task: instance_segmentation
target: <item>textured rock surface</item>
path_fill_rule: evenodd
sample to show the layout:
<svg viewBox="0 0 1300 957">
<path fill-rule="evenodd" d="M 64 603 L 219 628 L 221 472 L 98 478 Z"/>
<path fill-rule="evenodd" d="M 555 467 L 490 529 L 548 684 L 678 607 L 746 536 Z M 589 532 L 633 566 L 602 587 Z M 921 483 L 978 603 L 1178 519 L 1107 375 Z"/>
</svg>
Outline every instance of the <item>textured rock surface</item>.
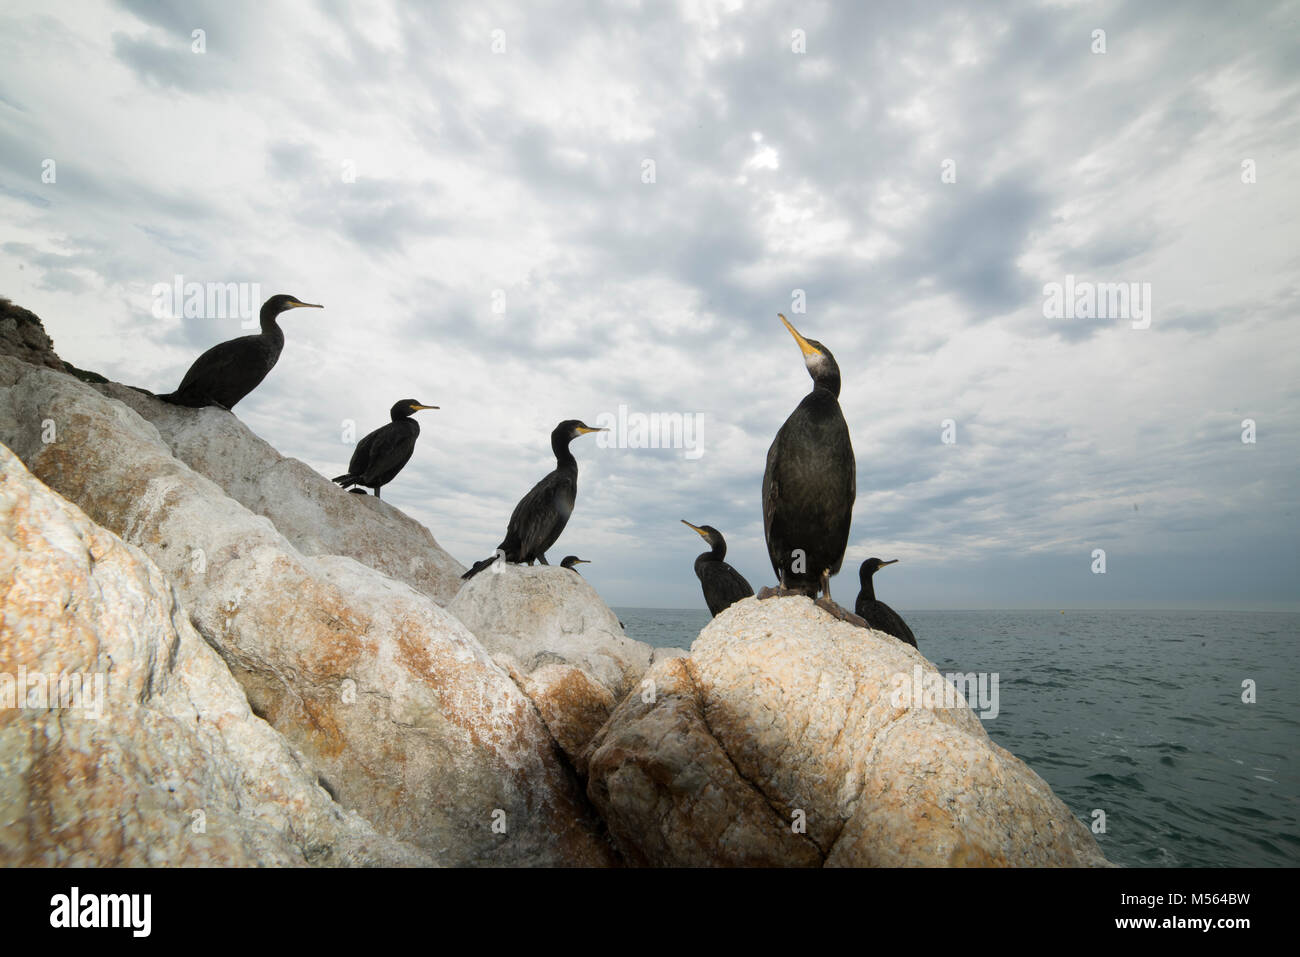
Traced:
<svg viewBox="0 0 1300 957">
<path fill-rule="evenodd" d="M 803 597 L 739 602 L 714 619 L 693 645 L 691 657 L 659 661 L 645 677 L 655 683 L 653 702 L 638 694 L 625 699 L 581 756 L 590 795 L 626 856 L 635 862 L 664 865 L 749 864 L 880 866 L 1012 865 L 1104 866 L 1106 862 L 1090 834 L 1034 771 L 989 740 L 979 718 L 967 708 L 925 708 L 893 703 L 897 677 L 936 671 L 917 651 L 887 636 L 836 621 Z M 795 835 L 791 824 L 802 818 L 807 832 Z"/>
<path fill-rule="evenodd" d="M 447 607 L 491 653 L 504 652 L 517 660 L 526 674 L 547 663 L 569 664 L 583 669 L 619 700 L 635 686 L 648 666 L 654 649 L 650 645 L 627 637 L 616 617 L 587 581 L 572 571 L 555 566 L 497 565 L 467 581 Z"/>
<path fill-rule="evenodd" d="M 63 371 L 64 364 L 54 351 L 53 344 L 36 315 L 0 296 L 0 353 L 12 355 L 27 362 Z"/>
<path fill-rule="evenodd" d="M 349 865 L 419 866 L 434 863 L 427 855 L 376 833 L 367 822 L 333 802 L 281 735 L 251 713 L 243 693 L 218 655 L 193 631 L 165 578 L 153 563 L 35 480 L 9 450 L 0 446 L 0 750 L 0 866 Z"/>
<path fill-rule="evenodd" d="M 551 733 L 571 760 L 576 761 L 590 738 L 608 718 L 616 704 L 638 684 L 656 649 L 628 637 L 614 614 L 587 581 L 574 572 L 557 566 L 531 566 L 498 564 L 468 581 L 447 607 L 506 668 L 533 701 Z"/>
<path fill-rule="evenodd" d="M 269 518 L 279 532 L 303 555 L 345 555 L 404 583 L 444 605 L 457 593 L 464 567 L 440 547 L 428 529 L 378 498 L 348 493 L 298 459 L 285 457 L 247 428 L 237 417 L 217 408 L 191 409 L 169 405 L 121 385 L 110 383 L 96 387 L 131 407 L 154 426 L 174 456 L 219 485 L 225 493 L 255 513 Z M 352 451 L 340 445 L 341 468 Z"/>
<path fill-rule="evenodd" d="M 306 755 L 340 805 L 357 810 L 383 832 L 410 842 L 449 864 L 603 864 L 611 854 L 572 775 L 556 757 L 555 743 L 531 703 L 463 626 L 428 597 L 347 557 L 301 555 L 264 517 L 253 515 L 215 484 L 173 457 L 155 428 L 126 406 L 67 376 L 0 356 L 0 436 L 40 479 L 84 510 L 93 520 L 141 547 L 175 585 L 197 630 L 217 649 L 246 692 L 252 708 Z"/>
</svg>

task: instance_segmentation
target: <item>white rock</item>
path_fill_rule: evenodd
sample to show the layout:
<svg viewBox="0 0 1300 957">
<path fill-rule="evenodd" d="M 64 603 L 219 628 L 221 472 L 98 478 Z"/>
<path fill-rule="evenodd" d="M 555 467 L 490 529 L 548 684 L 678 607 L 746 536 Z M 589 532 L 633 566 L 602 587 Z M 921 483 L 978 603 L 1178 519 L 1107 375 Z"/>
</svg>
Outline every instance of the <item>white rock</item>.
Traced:
<svg viewBox="0 0 1300 957">
<path fill-rule="evenodd" d="M 407 584 L 444 605 L 457 593 L 464 567 L 440 547 L 429 530 L 380 498 L 347 492 L 297 459 L 285 457 L 247 428 L 236 416 L 217 408 L 193 409 L 169 405 L 114 382 L 96 386 L 103 393 L 124 402 L 153 425 L 174 456 L 220 486 L 226 494 L 255 513 L 269 518 L 279 532 L 303 555 L 345 555 Z"/>
<path fill-rule="evenodd" d="M 97 525 L 30 475 L 9 449 L 0 446 L 0 820 L 0 866 L 354 865 L 429 866 L 430 856 L 379 834 L 357 814 L 343 811 L 318 784 L 314 773 L 272 728 L 252 714 L 243 693 L 221 660 L 192 629 L 162 573 L 144 554 Z"/>
<path fill-rule="evenodd" d="M 173 457 L 155 428 L 122 403 L 104 396 L 71 377 L 0 356 L 0 439 L 11 446 L 37 477 L 86 511 L 91 518 L 143 549 L 177 588 L 196 629 L 221 655 L 247 694 L 251 706 L 310 760 L 341 805 L 356 810 L 383 832 L 418 846 L 444 863 L 604 864 L 610 853 L 570 770 L 556 760 L 554 742 L 533 705 L 455 618 L 407 585 L 344 556 L 302 556 L 265 517 L 253 515 L 216 484 Z M 55 441 L 42 442 L 43 422 L 53 423 Z"/>
<path fill-rule="evenodd" d="M 712 620 L 692 646 L 691 656 L 657 662 L 645 676 L 654 693 L 627 696 L 578 761 L 588 776 L 588 791 L 628 861 L 652 865 L 1025 866 L 1106 866 L 1106 861 L 1087 829 L 1027 765 L 989 740 L 980 719 L 965 706 L 937 708 L 897 701 L 893 692 L 919 667 L 925 676 L 938 673 L 916 650 L 887 636 L 835 620 L 804 597 L 740 601 Z"/>
<path fill-rule="evenodd" d="M 447 607 L 490 652 L 503 652 L 516 658 L 526 674 L 545 664 L 562 663 L 581 668 L 620 699 L 635 686 L 651 661 L 652 646 L 628 637 L 612 612 L 584 577 L 558 566 L 532 566 L 497 564 L 468 580 Z"/>
</svg>

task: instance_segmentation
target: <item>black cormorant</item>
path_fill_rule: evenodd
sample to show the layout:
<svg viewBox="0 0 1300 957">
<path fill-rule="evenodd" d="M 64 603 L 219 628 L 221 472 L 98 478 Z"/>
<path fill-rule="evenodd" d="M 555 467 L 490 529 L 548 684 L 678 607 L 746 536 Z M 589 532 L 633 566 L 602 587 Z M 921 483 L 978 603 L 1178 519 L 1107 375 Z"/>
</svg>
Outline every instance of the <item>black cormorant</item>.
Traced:
<svg viewBox="0 0 1300 957">
<path fill-rule="evenodd" d="M 561 567 L 572 570 L 577 574 L 581 575 L 574 566 L 580 563 L 590 563 L 590 561 L 582 559 L 575 555 L 567 555 L 561 562 Z"/>
<path fill-rule="evenodd" d="M 324 308 L 320 305 L 305 303 L 290 295 L 278 294 L 267 300 L 260 309 L 261 333 L 225 341 L 207 350 L 190 367 L 177 391 L 156 397 L 173 404 L 192 407 L 217 406 L 229 411 L 261 382 L 276 364 L 284 344 L 284 335 L 276 321 L 278 314 L 293 308 Z"/>
<path fill-rule="evenodd" d="M 724 560 L 726 553 L 726 544 L 723 535 L 711 526 L 696 526 L 683 519 L 683 523 L 698 533 L 711 547 L 711 551 L 702 553 L 695 559 L 694 570 L 701 583 L 706 603 L 712 615 L 716 616 L 732 604 L 754 594 L 752 587 L 740 573 Z"/>
<path fill-rule="evenodd" d="M 818 600 L 818 604 L 836 616 L 850 621 L 852 615 L 834 603 L 830 595 L 829 578 L 839 572 L 848 540 L 856 488 L 856 466 L 848 428 L 838 402 L 841 383 L 840 370 L 830 350 L 820 342 L 803 337 L 783 315 L 778 316 L 799 345 L 814 387 L 795 409 L 778 432 L 768 452 L 762 490 L 765 537 L 772 565 L 779 579 L 779 589 L 764 589 L 759 597 L 786 594 L 802 594 Z"/>
<path fill-rule="evenodd" d="M 344 487 L 359 486 L 372 489 L 376 497 L 380 497 L 380 488 L 392 481 L 411 458 L 421 428 L 412 416 L 416 411 L 439 408 L 425 405 L 414 399 L 404 399 L 394 404 L 390 411 L 391 422 L 371 432 L 357 443 L 346 473 L 331 480 Z"/>
<path fill-rule="evenodd" d="M 875 597 L 873 577 L 879 568 L 896 563 L 899 560 L 884 561 L 873 557 L 864 561 L 860 568 L 860 577 L 861 589 L 856 601 L 855 612 L 873 629 L 887 633 L 913 647 L 918 647 L 914 635 L 902 618 L 889 606 Z"/>
<path fill-rule="evenodd" d="M 551 434 L 551 446 L 556 458 L 556 468 L 532 488 L 518 503 L 510 516 L 506 535 L 493 556 L 475 563 L 461 578 L 468 580 L 502 556 L 507 562 L 532 564 L 535 560 L 549 565 L 544 554 L 560 536 L 568 521 L 576 501 L 577 462 L 569 448 L 569 443 L 578 436 L 608 429 L 590 427 L 578 420 L 567 420 L 558 424 Z"/>
</svg>

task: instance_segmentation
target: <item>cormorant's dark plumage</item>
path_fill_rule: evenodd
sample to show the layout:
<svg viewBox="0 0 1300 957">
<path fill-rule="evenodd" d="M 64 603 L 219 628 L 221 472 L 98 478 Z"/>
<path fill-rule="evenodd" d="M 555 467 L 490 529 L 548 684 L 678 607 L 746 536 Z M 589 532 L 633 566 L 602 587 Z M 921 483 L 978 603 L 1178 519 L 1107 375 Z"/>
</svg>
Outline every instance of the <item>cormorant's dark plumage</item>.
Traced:
<svg viewBox="0 0 1300 957">
<path fill-rule="evenodd" d="M 873 576 L 879 568 L 896 563 L 897 559 L 886 562 L 874 557 L 864 561 L 860 568 L 860 577 L 861 589 L 856 601 L 855 612 L 872 628 L 886 633 L 912 646 L 917 647 L 914 635 L 902 618 L 889 606 L 875 597 Z"/>
<path fill-rule="evenodd" d="M 815 598 L 821 591 L 829 602 L 829 578 L 839 572 L 849 535 L 852 509 L 856 493 L 856 467 L 849 431 L 838 402 L 841 382 L 839 369 L 829 349 L 818 341 L 804 338 L 783 316 L 779 316 L 799 345 L 814 386 L 784 423 L 769 449 L 763 483 L 763 508 L 765 537 L 772 565 L 783 588 Z"/>
<path fill-rule="evenodd" d="M 734 603 L 754 594 L 752 587 L 740 573 L 724 560 L 726 553 L 725 539 L 719 531 L 711 526 L 696 526 L 683 519 L 683 523 L 694 530 L 709 543 L 711 550 L 696 557 L 693 568 L 700 581 L 707 606 L 714 617 Z"/>
<path fill-rule="evenodd" d="M 571 570 L 580 575 L 580 574 L 574 566 L 580 563 L 590 563 L 589 560 L 582 559 L 575 555 L 567 555 L 561 562 L 561 567 Z"/>
<path fill-rule="evenodd" d="M 557 464 L 555 469 L 533 487 L 517 504 L 510 517 L 506 535 L 493 556 L 475 563 L 461 578 L 468 580 L 503 556 L 507 562 L 533 564 L 534 560 L 549 565 L 544 554 L 560 536 L 568 521 L 576 501 L 577 462 L 569 448 L 569 443 L 579 435 L 606 430 L 589 427 L 578 420 L 567 420 L 558 424 L 551 434 L 551 443 Z"/>
<path fill-rule="evenodd" d="M 225 341 L 207 350 L 190 366 L 177 391 L 156 397 L 170 403 L 189 407 L 218 406 L 228 411 L 262 382 L 277 362 L 284 344 L 284 335 L 276 321 L 277 316 L 288 309 L 304 307 L 323 308 L 319 305 L 305 303 L 290 295 L 278 294 L 265 301 L 260 312 L 261 333 Z"/>
<path fill-rule="evenodd" d="M 356 485 L 372 489 L 376 497 L 380 497 L 380 488 L 393 480 L 411 458 L 420 430 L 419 424 L 412 418 L 415 412 L 439 407 L 425 405 L 414 399 L 404 399 L 394 404 L 390 411 L 390 423 L 371 432 L 358 442 L 350 461 L 347 473 L 331 480 L 346 488 Z"/>
</svg>

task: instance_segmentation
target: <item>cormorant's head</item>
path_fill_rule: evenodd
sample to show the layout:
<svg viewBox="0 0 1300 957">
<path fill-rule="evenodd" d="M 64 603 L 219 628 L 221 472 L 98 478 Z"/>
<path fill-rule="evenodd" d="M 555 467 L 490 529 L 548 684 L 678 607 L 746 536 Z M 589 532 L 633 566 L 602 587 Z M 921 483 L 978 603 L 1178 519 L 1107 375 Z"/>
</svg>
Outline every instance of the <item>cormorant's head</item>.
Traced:
<svg viewBox="0 0 1300 957">
<path fill-rule="evenodd" d="M 390 416 L 393 421 L 403 418 L 409 417 L 418 411 L 430 409 L 435 410 L 440 407 L 435 406 L 425 405 L 414 399 L 403 399 L 394 404 L 390 411 Z"/>
<path fill-rule="evenodd" d="M 829 349 L 819 341 L 802 336 L 793 326 L 783 314 L 777 314 L 787 329 L 792 334 L 803 354 L 806 367 L 814 383 L 828 387 L 838 396 L 840 384 L 840 370 Z"/>
<path fill-rule="evenodd" d="M 721 533 L 715 528 L 711 526 L 697 526 L 685 520 L 680 521 L 698 533 L 711 546 L 715 547 L 720 544 L 725 545 L 725 541 Z"/>
<path fill-rule="evenodd" d="M 581 435 L 608 430 L 604 428 L 597 428 L 589 427 L 579 420 L 565 420 L 557 425 L 553 433 L 553 439 L 558 439 L 566 443 Z"/>
<path fill-rule="evenodd" d="M 885 566 L 896 563 L 900 560 L 883 561 L 875 556 L 864 561 L 860 568 L 860 581 L 864 584 L 872 578 L 877 570 Z"/>
<path fill-rule="evenodd" d="M 581 563 L 590 563 L 590 561 L 582 559 L 575 555 L 569 555 L 564 558 L 561 563 L 561 566 L 572 570 L 574 565 Z"/>
<path fill-rule="evenodd" d="M 302 302 L 294 296 L 285 294 L 277 294 L 266 301 L 262 308 L 262 314 L 274 316 L 293 308 L 322 308 L 324 306 Z"/>
</svg>

